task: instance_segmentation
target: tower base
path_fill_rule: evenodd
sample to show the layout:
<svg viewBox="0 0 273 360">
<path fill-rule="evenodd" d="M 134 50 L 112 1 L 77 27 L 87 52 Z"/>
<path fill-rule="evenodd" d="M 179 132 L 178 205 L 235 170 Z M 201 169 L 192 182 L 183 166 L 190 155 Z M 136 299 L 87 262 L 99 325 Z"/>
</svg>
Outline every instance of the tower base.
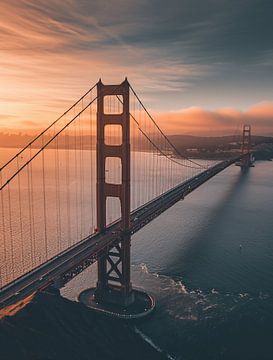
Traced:
<svg viewBox="0 0 273 360">
<path fill-rule="evenodd" d="M 129 300 L 129 303 L 125 305 L 126 301 L 124 302 L 121 298 L 120 293 L 113 289 L 109 289 L 108 293 L 104 299 L 104 301 L 98 301 L 98 297 L 96 293 L 97 289 L 95 288 L 91 288 L 85 290 L 81 292 L 78 298 L 79 301 L 89 308 L 101 313 L 109 316 L 127 320 L 132 319 L 136 319 L 141 318 L 150 314 L 154 310 L 155 306 L 155 301 L 153 297 L 140 290 L 134 289 L 132 291 L 132 296 Z"/>
<path fill-rule="evenodd" d="M 105 303 L 119 306 L 120 307 L 127 307 L 131 305 L 135 302 L 135 292 L 131 290 L 128 294 L 124 295 L 124 294 L 121 287 L 113 285 L 114 284 L 108 284 L 108 285 L 105 289 L 101 289 L 97 286 L 96 291 L 95 289 L 94 298 L 95 302 L 100 303 Z"/>
</svg>

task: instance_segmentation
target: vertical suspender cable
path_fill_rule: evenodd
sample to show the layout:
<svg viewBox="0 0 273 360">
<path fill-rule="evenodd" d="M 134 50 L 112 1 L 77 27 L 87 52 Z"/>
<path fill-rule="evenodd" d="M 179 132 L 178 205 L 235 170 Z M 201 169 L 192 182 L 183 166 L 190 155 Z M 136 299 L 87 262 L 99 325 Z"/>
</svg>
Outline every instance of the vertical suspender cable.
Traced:
<svg viewBox="0 0 273 360">
<path fill-rule="evenodd" d="M 21 175 L 22 174 L 18 173 L 18 189 L 19 215 L 20 231 L 21 249 L 21 253 L 22 261 L 23 271 L 25 270 L 25 266 L 24 251 L 23 233 L 22 216 L 22 210 L 21 191 Z M 19 159 L 17 155 L 17 171 L 19 168 Z"/>
<path fill-rule="evenodd" d="M 43 198 L 43 206 L 44 224 L 44 232 L 45 246 L 45 250 L 46 260 L 48 260 L 48 246 L 47 227 L 47 214 L 46 197 L 46 193 L 45 174 L 45 153 L 44 155 L 45 150 L 43 150 L 42 153 L 42 180 Z M 44 146 L 44 136 L 42 136 L 42 146 Z"/>
<path fill-rule="evenodd" d="M 1 193 L 1 200 L 2 218 L 2 230 L 3 236 L 4 254 L 5 273 L 6 282 L 8 281 L 7 276 L 8 278 L 7 258 L 6 237 L 6 232 L 5 217 L 4 196 L 4 190 L 2 190 Z M 3 275 L 3 271 L 1 271 L 1 286 L 3 286 L 3 281 L 2 277 Z M 2 186 L 2 174 L 0 171 L 0 182 Z"/>
<path fill-rule="evenodd" d="M 29 165 L 30 175 L 30 199 L 31 213 L 31 217 L 32 227 L 31 225 L 32 233 L 32 251 L 31 249 L 32 255 L 32 260 L 34 263 L 35 265 L 36 259 L 35 257 L 36 253 L 36 241 L 35 222 L 34 202 L 33 182 L 33 165 L 31 161 Z M 32 157 L 32 145 L 29 146 L 30 158 Z"/>
<path fill-rule="evenodd" d="M 31 193 L 31 183 L 30 168 L 30 164 L 28 164 L 27 167 L 27 177 L 28 187 L 27 185 L 28 191 L 28 198 L 29 222 L 30 243 L 31 257 L 31 266 L 34 267 L 34 263 L 33 244 L 33 219 L 32 212 Z"/>
<path fill-rule="evenodd" d="M 94 205 L 93 186 L 93 137 L 92 118 L 92 105 L 90 105 L 89 108 L 89 123 L 90 129 L 89 127 L 90 133 L 90 151 L 89 149 L 90 155 L 90 164 L 89 162 L 90 170 L 90 194 L 91 198 L 90 201 L 91 209 L 90 207 L 91 217 L 91 225 L 90 234 L 92 234 L 94 229 L 94 216 L 93 211 Z M 91 104 L 92 96 L 92 92 L 90 92 L 90 102 Z"/>
<path fill-rule="evenodd" d="M 14 259 L 14 248 L 13 237 L 12 224 L 12 220 L 11 203 L 10 187 L 10 183 L 9 182 L 7 186 L 8 192 L 8 204 L 9 222 L 9 227 L 11 246 L 11 257 L 12 275 L 12 280 L 15 280 L 15 276 Z"/>
</svg>

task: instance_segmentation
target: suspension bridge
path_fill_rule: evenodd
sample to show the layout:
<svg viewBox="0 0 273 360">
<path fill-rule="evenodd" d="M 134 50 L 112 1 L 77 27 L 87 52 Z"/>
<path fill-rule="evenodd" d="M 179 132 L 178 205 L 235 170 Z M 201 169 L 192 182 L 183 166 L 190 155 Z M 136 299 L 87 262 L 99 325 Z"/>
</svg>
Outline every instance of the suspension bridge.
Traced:
<svg viewBox="0 0 273 360">
<path fill-rule="evenodd" d="M 235 157 L 221 161 L 195 160 L 186 157 L 178 150 L 160 128 L 126 78 L 120 85 L 105 85 L 100 81 L 90 89 L 61 116 L 37 136 L 24 148 L 12 155 L 8 154 L 0 170 L 0 237 L 0 306 L 4 307 L 50 285 L 60 288 L 96 261 L 98 265 L 97 286 L 82 293 L 79 300 L 100 311 L 114 312 L 121 316 L 124 310 L 129 317 L 147 312 L 155 306 L 151 297 L 132 287 L 130 276 L 130 247 L 132 235 L 205 182 L 234 163 L 244 168 L 251 166 L 251 130 L 249 125 L 244 125 L 241 150 Z"/>
</svg>

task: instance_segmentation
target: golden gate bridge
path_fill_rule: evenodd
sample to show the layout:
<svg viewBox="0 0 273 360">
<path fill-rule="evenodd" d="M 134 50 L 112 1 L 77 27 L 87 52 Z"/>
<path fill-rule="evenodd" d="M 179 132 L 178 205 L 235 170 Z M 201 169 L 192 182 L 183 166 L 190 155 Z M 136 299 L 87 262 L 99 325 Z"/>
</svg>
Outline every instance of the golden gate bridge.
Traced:
<svg viewBox="0 0 273 360">
<path fill-rule="evenodd" d="M 160 128 L 126 78 L 123 83 L 116 85 L 105 85 L 100 81 L 91 88 L 63 114 L 22 149 L 9 159 L 0 169 L 0 305 L 4 307 L 50 285 L 60 288 L 96 261 L 98 265 L 97 286 L 80 294 L 79 300 L 93 308 L 119 317 L 132 318 L 145 315 L 153 309 L 154 301 L 152 297 L 132 287 L 130 276 L 130 248 L 132 235 L 205 182 L 231 165 L 236 164 L 245 169 L 251 166 L 251 130 L 249 125 L 244 125 L 241 151 L 230 159 L 215 162 L 189 159 L 178 150 Z"/>
</svg>

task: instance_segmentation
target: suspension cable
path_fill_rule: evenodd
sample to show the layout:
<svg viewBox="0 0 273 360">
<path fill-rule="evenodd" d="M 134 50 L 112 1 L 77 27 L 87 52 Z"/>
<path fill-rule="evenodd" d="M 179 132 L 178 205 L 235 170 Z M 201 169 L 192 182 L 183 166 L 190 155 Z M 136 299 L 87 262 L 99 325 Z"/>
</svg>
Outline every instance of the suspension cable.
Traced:
<svg viewBox="0 0 273 360">
<path fill-rule="evenodd" d="M 0 171 L 1 171 L 15 159 L 21 154 L 30 146 L 42 136 L 46 132 L 52 127 L 68 113 L 74 107 L 82 100 L 95 88 L 97 84 L 96 84 L 92 87 L 80 98 L 67 110 L 53 122 L 45 129 L 33 139 L 22 149 L 17 153 L 1 167 L 0 166 Z"/>
<path fill-rule="evenodd" d="M 197 167 L 196 167 L 180 163 L 179 161 L 175 160 L 167 155 L 161 150 L 159 146 L 155 144 L 155 143 L 141 128 L 139 123 L 132 113 L 129 113 L 129 114 L 135 122 L 137 125 L 139 130 L 144 136 L 160 153 L 171 161 L 183 167 L 185 167 L 200 170 L 200 168 L 207 168 L 189 159 L 182 155 L 180 156 L 183 158 L 199 166 Z M 164 134 L 153 120 L 153 122 L 163 135 L 167 142 L 175 149 L 176 149 Z M 123 103 L 119 96 L 117 94 L 116 96 L 121 103 L 123 104 Z M 139 100 L 140 105 L 143 107 L 142 103 Z M 139 101 L 138 97 L 137 98 Z"/>
<path fill-rule="evenodd" d="M 15 172 L 0 188 L 0 192 L 19 172 L 20 172 L 35 158 L 55 139 L 59 134 L 63 131 L 80 115 L 96 100 L 97 100 L 97 95 L 93 100 L 86 105 L 79 113 L 75 116 L 65 125 L 49 140 L 24 164 L 20 167 L 20 169 Z"/>
<path fill-rule="evenodd" d="M 142 102 L 134 90 L 129 83 L 129 86 L 133 93 L 137 99 L 148 116 L 154 124 L 159 131 L 169 144 L 175 151 L 179 156 L 198 166 L 200 168 L 204 168 L 204 166 L 188 158 L 182 154 L 181 153 L 174 145 L 169 139 L 163 132 L 156 122 Z"/>
</svg>

